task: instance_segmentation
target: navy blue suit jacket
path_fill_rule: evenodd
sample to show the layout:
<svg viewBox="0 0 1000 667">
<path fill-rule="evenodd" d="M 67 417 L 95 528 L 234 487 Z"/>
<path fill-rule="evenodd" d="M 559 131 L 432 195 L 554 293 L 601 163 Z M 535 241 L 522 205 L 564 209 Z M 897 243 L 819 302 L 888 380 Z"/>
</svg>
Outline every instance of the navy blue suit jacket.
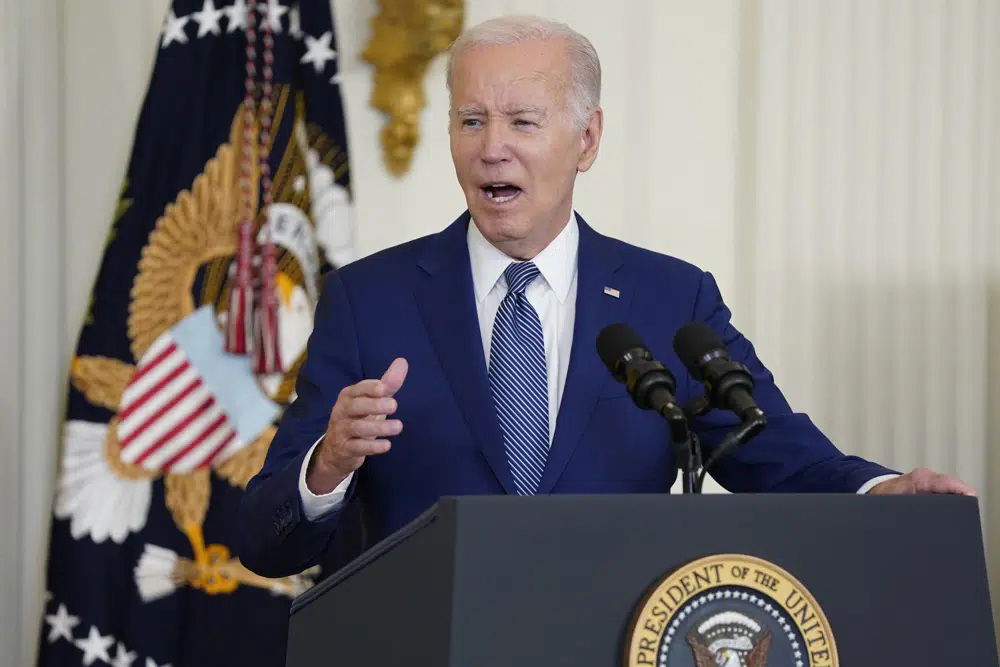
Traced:
<svg viewBox="0 0 1000 667">
<path fill-rule="evenodd" d="M 350 507 L 355 507 L 365 545 L 372 545 L 413 519 L 443 495 L 515 493 L 491 396 L 476 309 L 466 237 L 468 212 L 442 232 L 382 251 L 331 273 L 326 280 L 304 364 L 298 378 L 296 401 L 286 411 L 260 473 L 248 485 L 241 511 L 242 533 L 241 558 L 248 567 L 268 576 L 290 575 L 322 560 Z M 793 413 L 749 342 L 734 327 L 712 276 L 685 262 L 602 236 L 580 219 L 576 314 L 569 366 L 555 433 L 538 493 L 667 493 L 676 471 L 665 422 L 656 414 L 636 408 L 622 385 L 611 377 L 594 350 L 597 334 L 607 323 L 628 322 L 678 379 L 677 399 L 683 404 L 703 392 L 672 353 L 672 335 L 691 320 L 706 321 L 723 337 L 733 357 L 747 365 L 756 379 L 755 397 L 770 421 L 767 429 L 735 454 L 719 462 L 712 475 L 734 492 L 855 492 L 867 480 L 890 471 L 862 459 L 842 455 L 804 414 Z M 325 430 L 332 405 L 342 388 L 365 378 L 378 378 L 394 358 L 402 356 L 409 361 L 409 374 L 397 397 L 403 429 L 386 455 L 369 457 L 353 478 L 345 510 L 311 523 L 302 511 L 297 481 L 305 454 Z M 728 414 L 714 410 L 695 424 L 707 456 L 736 420 Z M 605 294 L 605 286 L 619 290 L 620 298 Z"/>
</svg>

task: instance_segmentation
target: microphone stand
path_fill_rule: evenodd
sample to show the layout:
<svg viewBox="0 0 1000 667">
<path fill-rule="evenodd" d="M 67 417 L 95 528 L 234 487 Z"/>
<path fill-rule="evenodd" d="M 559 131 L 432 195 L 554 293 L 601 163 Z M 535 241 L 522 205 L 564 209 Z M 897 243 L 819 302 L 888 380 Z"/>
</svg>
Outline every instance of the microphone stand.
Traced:
<svg viewBox="0 0 1000 667">
<path fill-rule="evenodd" d="M 746 443 L 767 426 L 767 419 L 763 412 L 756 407 L 744 414 L 743 421 L 734 429 L 727 434 L 705 462 L 697 477 L 696 484 L 697 492 L 701 493 L 703 482 L 708 470 L 719 460 Z M 697 399 L 685 408 L 684 412 L 692 417 L 708 411 L 706 407 L 707 401 L 701 403 L 701 399 Z"/>
<path fill-rule="evenodd" d="M 666 405 L 661 409 L 660 413 L 669 423 L 675 461 L 682 474 L 682 488 L 684 494 L 690 494 L 701 493 L 701 485 L 699 473 L 702 469 L 702 457 L 700 443 L 696 434 L 690 429 L 685 412 L 672 402 Z"/>
</svg>

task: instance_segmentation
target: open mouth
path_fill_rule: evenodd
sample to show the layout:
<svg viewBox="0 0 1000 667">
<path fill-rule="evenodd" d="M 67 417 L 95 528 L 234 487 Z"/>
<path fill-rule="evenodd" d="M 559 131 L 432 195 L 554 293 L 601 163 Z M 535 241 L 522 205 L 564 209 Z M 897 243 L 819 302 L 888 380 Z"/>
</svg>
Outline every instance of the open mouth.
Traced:
<svg viewBox="0 0 1000 667">
<path fill-rule="evenodd" d="M 502 182 L 485 185 L 480 188 L 488 200 L 496 204 L 502 204 L 510 202 L 517 198 L 521 194 L 522 190 L 517 186 Z"/>
</svg>

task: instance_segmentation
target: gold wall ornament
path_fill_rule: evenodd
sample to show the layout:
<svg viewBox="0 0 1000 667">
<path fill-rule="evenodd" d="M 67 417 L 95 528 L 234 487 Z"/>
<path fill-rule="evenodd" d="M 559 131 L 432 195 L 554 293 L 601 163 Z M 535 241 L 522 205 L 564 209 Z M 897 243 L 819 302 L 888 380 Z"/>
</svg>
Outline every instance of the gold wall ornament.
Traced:
<svg viewBox="0 0 1000 667">
<path fill-rule="evenodd" d="M 380 133 L 385 164 L 392 174 L 399 177 L 409 169 L 419 136 L 419 116 L 426 103 L 422 82 L 428 64 L 437 55 L 447 50 L 460 33 L 464 22 L 464 0 L 380 0 L 381 12 L 371 20 L 372 36 L 365 48 L 362 56 L 376 67 L 371 105 L 388 114 L 389 118 Z"/>
</svg>

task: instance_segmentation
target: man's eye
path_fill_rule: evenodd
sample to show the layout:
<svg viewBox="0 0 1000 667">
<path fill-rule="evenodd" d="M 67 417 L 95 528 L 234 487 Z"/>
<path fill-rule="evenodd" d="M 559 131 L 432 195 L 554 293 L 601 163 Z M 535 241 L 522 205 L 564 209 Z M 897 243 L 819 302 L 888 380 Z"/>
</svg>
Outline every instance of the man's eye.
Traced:
<svg viewBox="0 0 1000 667">
<path fill-rule="evenodd" d="M 517 119 L 513 122 L 516 126 L 525 127 L 533 127 L 537 126 L 537 123 L 526 119 Z"/>
<path fill-rule="evenodd" d="M 462 120 L 462 126 L 472 128 L 481 126 L 481 121 L 478 119 L 467 118 Z"/>
</svg>

